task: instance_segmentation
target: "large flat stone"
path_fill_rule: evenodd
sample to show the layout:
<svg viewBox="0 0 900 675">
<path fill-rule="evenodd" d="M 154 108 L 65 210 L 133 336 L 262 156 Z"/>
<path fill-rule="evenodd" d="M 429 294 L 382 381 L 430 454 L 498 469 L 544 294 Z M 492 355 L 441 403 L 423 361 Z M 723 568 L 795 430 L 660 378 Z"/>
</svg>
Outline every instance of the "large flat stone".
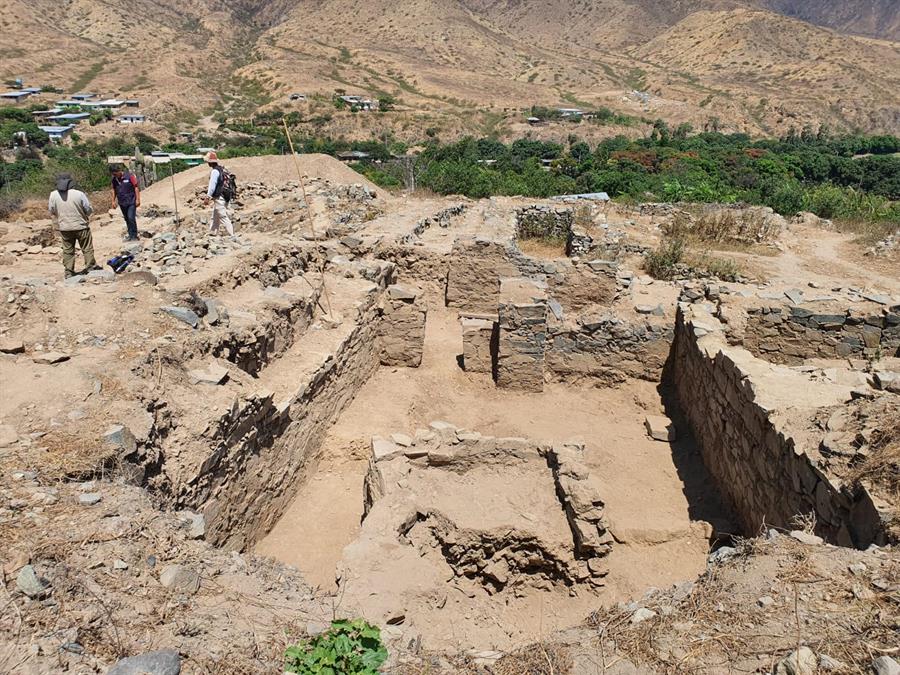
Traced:
<svg viewBox="0 0 900 675">
<path fill-rule="evenodd" d="M 33 362 L 37 364 L 48 365 L 54 365 L 71 359 L 70 355 L 60 352 L 52 351 L 43 353 L 35 354 L 32 358 Z"/>
</svg>

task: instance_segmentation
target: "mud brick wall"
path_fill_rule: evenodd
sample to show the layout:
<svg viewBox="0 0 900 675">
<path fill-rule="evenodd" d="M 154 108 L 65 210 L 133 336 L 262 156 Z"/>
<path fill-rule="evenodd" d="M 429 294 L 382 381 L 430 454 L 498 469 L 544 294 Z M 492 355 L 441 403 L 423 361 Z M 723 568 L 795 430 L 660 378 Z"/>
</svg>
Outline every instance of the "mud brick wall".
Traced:
<svg viewBox="0 0 900 675">
<path fill-rule="evenodd" d="M 671 348 L 674 332 L 670 325 L 642 320 L 630 322 L 614 316 L 602 317 L 584 317 L 577 328 L 565 327 L 551 327 L 546 356 L 547 370 L 562 379 L 569 380 L 584 377 L 597 378 L 613 383 L 621 382 L 628 378 L 637 378 L 658 382 Z"/>
<path fill-rule="evenodd" d="M 774 363 L 797 365 L 809 358 L 874 358 L 900 355 L 900 307 L 880 310 L 815 310 L 799 306 L 766 306 L 749 309 L 743 339 L 744 346 L 754 354 Z"/>
<path fill-rule="evenodd" d="M 535 205 L 518 209 L 516 213 L 516 236 L 520 239 L 538 238 L 568 242 L 573 228 L 575 218 L 573 209 L 539 205 Z"/>
<path fill-rule="evenodd" d="M 746 351 L 726 345 L 720 334 L 707 335 L 708 328 L 694 326 L 691 316 L 679 310 L 676 326 L 671 377 L 681 409 L 693 432 L 708 470 L 742 522 L 745 534 L 756 534 L 763 525 L 795 530 L 793 520 L 797 514 L 815 514 L 817 534 L 836 544 L 864 548 L 873 543 L 884 544 L 883 525 L 871 499 L 864 490 L 851 491 L 828 477 L 772 416 L 770 411 L 757 401 L 754 382 L 740 363 L 751 357 Z"/>
</svg>

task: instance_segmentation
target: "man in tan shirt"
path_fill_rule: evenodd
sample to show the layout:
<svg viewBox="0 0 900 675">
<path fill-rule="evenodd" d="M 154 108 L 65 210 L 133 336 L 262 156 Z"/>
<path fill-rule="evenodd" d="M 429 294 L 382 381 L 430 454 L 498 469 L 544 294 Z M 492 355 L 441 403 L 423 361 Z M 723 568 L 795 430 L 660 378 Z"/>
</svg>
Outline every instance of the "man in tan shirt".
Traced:
<svg viewBox="0 0 900 675">
<path fill-rule="evenodd" d="M 62 239 L 62 255 L 66 278 L 79 274 L 84 274 L 95 269 L 100 269 L 96 264 L 89 222 L 93 209 L 85 193 L 76 189 L 71 174 L 60 174 L 57 178 L 57 188 L 49 197 L 48 208 Z M 76 241 L 85 259 L 85 268 L 76 274 L 74 267 Z"/>
</svg>

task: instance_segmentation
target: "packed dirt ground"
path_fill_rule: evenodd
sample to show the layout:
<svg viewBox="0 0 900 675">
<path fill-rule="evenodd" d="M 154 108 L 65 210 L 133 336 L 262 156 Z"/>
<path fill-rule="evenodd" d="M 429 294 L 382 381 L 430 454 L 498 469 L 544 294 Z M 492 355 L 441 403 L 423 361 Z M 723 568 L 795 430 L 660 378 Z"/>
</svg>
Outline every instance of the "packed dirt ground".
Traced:
<svg viewBox="0 0 900 675">
<path fill-rule="evenodd" d="M 92 227 L 98 262 L 128 249 L 136 260 L 122 275 L 106 270 L 64 280 L 57 238 L 45 218 L 0 224 L 0 533 L 4 598 L 0 603 L 0 671 L 14 673 L 101 672 L 129 656 L 108 672 L 282 673 L 284 647 L 325 629 L 332 618 L 362 616 L 380 626 L 391 657 L 384 672 L 559 673 L 896 673 L 900 645 L 900 280 L 896 245 L 870 247 L 811 215 L 788 221 L 766 210 L 494 198 L 483 201 L 388 194 L 329 157 L 304 156 L 298 173 L 288 156 L 230 160 L 243 191 L 234 206 L 236 237 L 211 235 L 199 194 L 207 185 L 204 166 L 144 190 L 137 243 L 124 242 L 118 213 L 96 215 Z M 688 255 L 670 269 L 670 282 L 650 277 L 646 260 L 674 232 L 688 241 Z"/>
</svg>

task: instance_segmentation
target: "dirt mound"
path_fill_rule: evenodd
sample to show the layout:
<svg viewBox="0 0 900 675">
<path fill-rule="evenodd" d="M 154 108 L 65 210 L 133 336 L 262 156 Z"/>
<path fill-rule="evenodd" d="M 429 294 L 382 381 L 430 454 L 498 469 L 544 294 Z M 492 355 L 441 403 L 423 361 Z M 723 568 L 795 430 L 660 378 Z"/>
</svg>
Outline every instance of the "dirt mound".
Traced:
<svg viewBox="0 0 900 675">
<path fill-rule="evenodd" d="M 267 156 L 234 158 L 222 161 L 224 165 L 236 175 L 239 188 L 251 182 L 279 185 L 297 180 L 297 171 L 290 156 L 271 155 Z M 363 176 L 328 155 L 318 154 L 299 155 L 298 160 L 301 173 L 312 178 L 318 178 L 341 184 L 361 184 L 375 191 L 381 198 L 386 194 Z M 209 176 L 208 166 L 201 165 L 175 175 L 174 182 L 180 204 L 194 195 L 197 190 L 206 186 Z M 171 180 L 162 180 L 143 192 L 143 201 L 145 205 L 153 204 L 163 207 L 173 207 L 172 184 Z"/>
</svg>

